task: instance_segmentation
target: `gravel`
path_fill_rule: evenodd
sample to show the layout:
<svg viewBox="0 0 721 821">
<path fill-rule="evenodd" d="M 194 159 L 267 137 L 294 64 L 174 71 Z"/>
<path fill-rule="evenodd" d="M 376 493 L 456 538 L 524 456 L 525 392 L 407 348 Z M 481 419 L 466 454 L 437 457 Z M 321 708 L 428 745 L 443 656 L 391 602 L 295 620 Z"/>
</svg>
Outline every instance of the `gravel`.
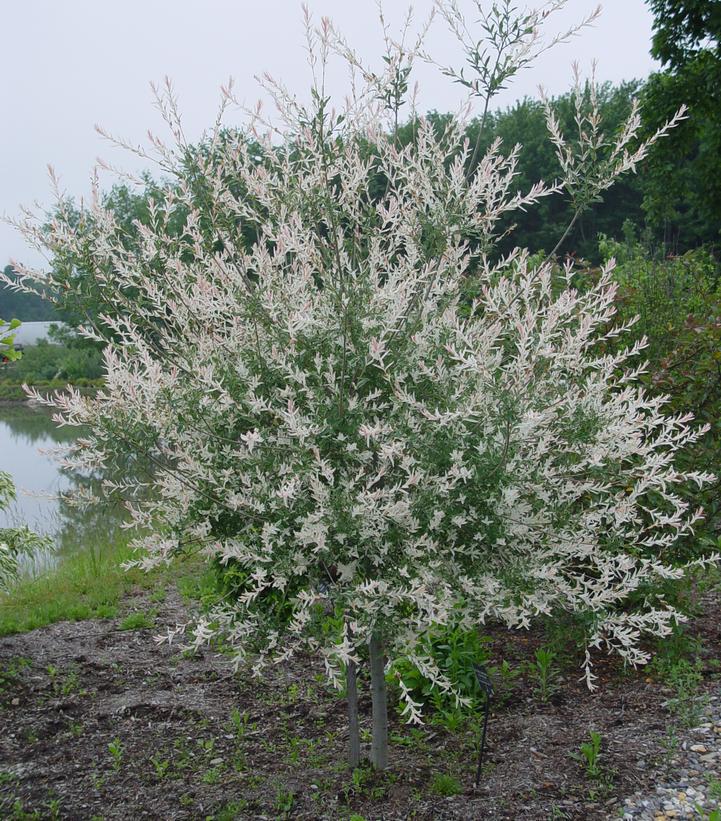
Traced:
<svg viewBox="0 0 721 821">
<path fill-rule="evenodd" d="M 667 777 L 656 786 L 655 793 L 639 792 L 625 799 L 622 809 L 622 818 L 626 821 L 662 821 L 681 818 L 701 818 L 708 819 L 713 811 L 721 810 L 721 696 L 711 694 L 708 698 L 699 726 L 679 735 L 677 748 L 671 753 Z M 608 818 L 619 818 L 618 812 Z"/>
</svg>

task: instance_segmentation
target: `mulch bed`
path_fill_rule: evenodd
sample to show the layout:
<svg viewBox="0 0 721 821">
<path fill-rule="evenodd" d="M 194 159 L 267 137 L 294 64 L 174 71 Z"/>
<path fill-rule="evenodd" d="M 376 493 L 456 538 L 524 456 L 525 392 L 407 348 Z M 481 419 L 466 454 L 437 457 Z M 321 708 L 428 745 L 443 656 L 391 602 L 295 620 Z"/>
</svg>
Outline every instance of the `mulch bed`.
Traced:
<svg viewBox="0 0 721 821">
<path fill-rule="evenodd" d="M 155 630 L 119 631 L 120 620 L 59 624 L 0 641 L 0 816 L 14 818 L 123 819 L 274 818 L 323 819 L 399 819 L 554 818 L 587 819 L 618 817 L 625 796 L 653 787 L 668 771 L 669 690 L 643 673 L 624 675 L 616 664 L 602 660 L 597 669 L 604 683 L 600 690 L 589 694 L 576 667 L 564 668 L 558 691 L 542 704 L 527 677 L 519 678 L 506 704 L 492 713 L 488 730 L 487 762 L 479 791 L 472 788 L 476 759 L 477 730 L 470 728 L 453 733 L 432 723 L 414 731 L 392 714 L 391 769 L 382 775 L 364 769 L 352 775 L 345 765 L 347 734 L 344 701 L 327 688 L 318 662 L 300 658 L 258 680 L 245 673 L 233 674 L 225 657 L 208 652 L 192 658 L 167 645 L 157 648 L 154 637 L 164 626 L 187 620 L 187 609 L 176 592 L 170 590 L 158 610 Z M 541 634 L 492 632 L 494 652 L 516 663 L 529 659 L 542 640 Z M 695 625 L 708 658 L 721 658 L 717 593 Z M 602 734 L 603 779 L 591 779 L 573 755 L 588 738 L 590 729 Z M 126 612 L 149 608 L 148 593 L 139 593 L 125 602 Z M 718 671 L 711 663 L 701 689 L 718 690 Z M 362 729 L 370 729 L 370 698 L 361 697 Z M 446 797 L 444 783 L 439 774 L 455 779 L 461 792 Z"/>
</svg>

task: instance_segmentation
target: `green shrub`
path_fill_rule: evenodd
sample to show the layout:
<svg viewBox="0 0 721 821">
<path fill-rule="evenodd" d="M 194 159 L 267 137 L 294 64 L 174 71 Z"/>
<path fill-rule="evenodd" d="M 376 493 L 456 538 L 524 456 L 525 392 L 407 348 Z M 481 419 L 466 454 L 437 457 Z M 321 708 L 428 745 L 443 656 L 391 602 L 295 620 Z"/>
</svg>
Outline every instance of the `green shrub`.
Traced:
<svg viewBox="0 0 721 821">
<path fill-rule="evenodd" d="M 721 265 L 709 250 L 700 248 L 678 257 L 656 257 L 646 252 L 627 226 L 626 239 L 622 244 L 602 237 L 600 245 L 603 258 L 617 258 L 616 279 L 619 284 L 617 303 L 620 321 L 627 321 L 638 315 L 638 322 L 618 344 L 625 346 L 646 336 L 649 342 L 642 355 L 649 363 L 643 382 L 650 391 L 669 395 L 669 412 L 692 412 L 697 423 L 710 425 L 709 433 L 696 444 L 680 454 L 677 463 L 681 470 L 691 469 L 718 473 L 721 462 Z M 713 483 L 688 498 L 693 507 L 703 506 L 706 516 L 705 526 L 696 529 L 696 538 L 685 542 L 680 559 L 712 540 L 721 523 L 721 496 L 718 483 Z"/>
</svg>

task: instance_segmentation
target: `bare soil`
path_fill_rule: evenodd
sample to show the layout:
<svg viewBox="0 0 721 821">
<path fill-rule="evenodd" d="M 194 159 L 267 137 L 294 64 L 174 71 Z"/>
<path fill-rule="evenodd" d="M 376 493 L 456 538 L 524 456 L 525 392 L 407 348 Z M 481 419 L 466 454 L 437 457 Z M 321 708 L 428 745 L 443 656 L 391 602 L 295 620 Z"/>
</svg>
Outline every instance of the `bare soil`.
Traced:
<svg viewBox="0 0 721 821">
<path fill-rule="evenodd" d="M 326 687 L 320 666 L 313 659 L 298 659 L 258 680 L 245 673 L 233 674 L 226 657 L 210 652 L 192 658 L 153 639 L 165 626 L 188 620 L 187 607 L 175 591 L 169 590 L 163 603 L 151 604 L 147 592 L 138 592 L 124 603 L 125 613 L 157 608 L 154 629 L 121 630 L 119 620 L 63 623 L 0 640 L 0 816 L 9 818 L 200 819 L 264 818 L 339 819 L 360 816 L 365 819 L 591 819 L 617 817 L 625 796 L 647 787 L 650 793 L 668 771 L 669 690 L 645 674 L 624 675 L 619 666 L 601 659 L 597 667 L 603 686 L 593 694 L 587 691 L 576 666 L 565 668 L 558 690 L 548 702 L 541 702 L 528 676 L 517 680 L 505 704 L 495 705 L 489 722 L 487 758 L 480 789 L 473 791 L 478 732 L 474 726 L 452 732 L 432 723 L 413 731 L 392 712 L 391 770 L 380 775 L 363 768 L 353 775 L 345 765 L 347 737 L 344 701 Z M 705 678 L 700 689 L 717 692 L 721 641 L 717 593 L 693 627 L 703 641 Z M 516 665 L 530 658 L 543 637 L 534 633 L 492 633 L 495 651 Z M 602 734 L 602 776 L 593 780 L 573 756 L 592 729 Z M 370 702 L 365 686 L 361 706 L 363 735 L 368 742 Z"/>
</svg>

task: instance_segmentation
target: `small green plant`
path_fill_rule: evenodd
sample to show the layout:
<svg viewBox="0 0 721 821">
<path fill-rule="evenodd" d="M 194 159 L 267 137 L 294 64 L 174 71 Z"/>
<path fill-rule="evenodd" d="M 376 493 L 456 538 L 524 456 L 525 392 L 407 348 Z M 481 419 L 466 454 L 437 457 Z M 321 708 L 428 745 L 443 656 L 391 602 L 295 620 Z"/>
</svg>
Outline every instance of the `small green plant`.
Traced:
<svg viewBox="0 0 721 821">
<path fill-rule="evenodd" d="M 0 692 L 14 686 L 19 680 L 23 672 L 31 667 L 32 662 L 28 659 L 23 657 L 18 657 L 9 660 L 5 666 L 0 666 Z"/>
<path fill-rule="evenodd" d="M 167 591 L 164 587 L 159 587 L 152 591 L 149 597 L 150 601 L 154 603 L 162 603 L 166 600 L 167 596 Z"/>
<path fill-rule="evenodd" d="M 586 776 L 594 780 L 600 778 L 601 774 L 600 762 L 601 734 L 595 731 L 590 731 L 590 741 L 580 745 L 580 753 L 573 754 L 573 757 L 585 765 Z"/>
<path fill-rule="evenodd" d="M 119 771 L 122 765 L 123 751 L 123 746 L 119 738 L 115 737 L 108 745 L 108 750 L 112 758 L 114 770 Z"/>
<path fill-rule="evenodd" d="M 236 750 L 232 755 L 230 760 L 232 768 L 237 772 L 243 772 L 246 768 L 246 757 L 245 753 L 241 750 Z"/>
<path fill-rule="evenodd" d="M 668 702 L 668 709 L 676 718 L 682 726 L 689 727 L 697 726 L 701 719 L 707 699 L 699 694 L 699 686 L 703 679 L 702 669 L 703 665 L 700 658 L 696 658 L 693 663 L 687 658 L 681 656 L 672 655 L 668 656 L 656 656 L 650 666 L 650 672 L 658 677 L 669 687 L 674 691 L 674 695 Z"/>
<path fill-rule="evenodd" d="M 170 765 L 170 760 L 165 758 L 161 758 L 159 754 L 156 754 L 150 758 L 150 761 L 153 765 L 155 772 L 157 778 L 161 780 L 164 779 L 168 772 Z"/>
<path fill-rule="evenodd" d="M 61 799 L 56 798 L 46 802 L 45 806 L 47 810 L 47 818 L 51 821 L 55 821 L 60 818 L 60 813 Z"/>
<path fill-rule="evenodd" d="M 197 744 L 201 751 L 207 755 L 213 752 L 215 745 L 215 740 L 211 738 L 209 739 L 198 739 Z"/>
<path fill-rule="evenodd" d="M 294 802 L 294 793 L 290 790 L 284 787 L 277 787 L 274 806 L 276 811 L 287 814 L 291 812 Z"/>
<path fill-rule="evenodd" d="M 615 771 L 604 768 L 601 764 L 601 749 L 602 739 L 600 733 L 593 731 L 589 731 L 590 740 L 580 745 L 580 753 L 571 753 L 572 757 L 579 761 L 584 767 L 587 778 L 593 782 L 594 786 L 589 790 L 588 799 L 594 801 L 608 795 L 612 787 Z"/>
<path fill-rule="evenodd" d="M 492 677 L 494 685 L 494 702 L 498 705 L 505 705 L 512 699 L 516 681 L 522 674 L 522 670 L 511 666 L 508 661 L 504 659 L 500 665 L 495 665 L 489 668 L 489 672 Z"/>
<path fill-rule="evenodd" d="M 139 611 L 129 614 L 120 624 L 118 629 L 123 630 L 131 630 L 152 629 L 155 623 L 157 612 L 153 610 L 145 612 Z"/>
<path fill-rule="evenodd" d="M 675 692 L 675 696 L 669 702 L 669 710 L 675 715 L 684 727 L 696 727 L 702 719 L 704 708 L 707 702 L 707 697 L 699 695 L 699 686 L 702 680 L 702 663 L 699 658 L 693 665 L 684 661 L 678 663 L 674 668 L 668 682 Z"/>
<path fill-rule="evenodd" d="M 76 738 L 83 734 L 84 729 L 84 725 L 80 722 L 71 722 L 69 726 L 69 731 L 72 736 Z"/>
<path fill-rule="evenodd" d="M 11 815 L 8 817 L 14 821 L 39 821 L 41 817 L 40 813 L 37 811 L 32 812 L 26 811 L 20 798 L 16 798 L 11 807 Z"/>
<path fill-rule="evenodd" d="M 207 784 L 217 784 L 220 780 L 221 775 L 221 771 L 218 767 L 214 767 L 209 769 L 204 773 L 202 777 L 202 781 Z"/>
<path fill-rule="evenodd" d="M 50 684 L 53 695 L 57 697 L 70 695 L 79 689 L 79 677 L 76 668 L 71 668 L 67 673 L 63 675 L 61 670 L 51 663 L 47 668 L 47 673 L 50 680 Z"/>
<path fill-rule="evenodd" d="M 443 706 L 443 699 L 439 697 L 439 693 L 434 693 L 432 700 L 435 709 L 435 713 L 431 719 L 431 723 L 445 727 L 450 733 L 455 733 L 465 724 L 469 717 L 469 710 L 465 709 L 461 706 Z"/>
<path fill-rule="evenodd" d="M 288 739 L 289 750 L 288 757 L 291 764 L 296 765 L 301 761 L 301 751 L 302 741 L 298 736 Z"/>
<path fill-rule="evenodd" d="M 38 735 L 36 730 L 28 728 L 22 732 L 22 736 L 27 744 L 35 744 L 38 740 Z"/>
<path fill-rule="evenodd" d="M 721 805 L 721 779 L 712 777 L 709 777 L 708 784 L 708 795 Z"/>
<path fill-rule="evenodd" d="M 62 683 L 61 692 L 64 695 L 69 695 L 79 689 L 79 676 L 76 670 L 73 669 L 66 675 Z"/>
<path fill-rule="evenodd" d="M 189 768 L 191 763 L 191 753 L 184 738 L 175 739 L 174 746 L 176 753 L 174 757 L 174 765 L 176 768 L 181 770 Z"/>
<path fill-rule="evenodd" d="M 423 751 L 427 749 L 427 745 L 426 732 L 421 728 L 412 726 L 407 728 L 407 732 L 402 733 L 398 732 L 391 733 L 390 738 L 391 742 L 395 745 L 403 746 L 415 749 L 419 751 Z"/>
<path fill-rule="evenodd" d="M 665 736 L 661 740 L 661 745 L 664 751 L 664 755 L 667 767 L 670 767 L 674 756 L 678 749 L 680 743 L 676 729 L 672 724 L 668 724 Z"/>
<path fill-rule="evenodd" d="M 446 797 L 450 797 L 459 794 L 462 790 L 460 783 L 456 778 L 450 775 L 441 773 L 436 773 L 433 777 L 430 788 L 433 794 Z"/>
<path fill-rule="evenodd" d="M 247 816 L 243 815 L 249 808 L 249 802 L 242 798 L 229 802 L 222 807 L 212 816 L 214 821 L 236 821 L 240 818 Z"/>
<path fill-rule="evenodd" d="M 239 740 L 243 738 L 247 731 L 249 723 L 249 714 L 245 711 L 241 712 L 238 708 L 233 708 L 230 715 L 231 724 L 237 740 Z"/>
<path fill-rule="evenodd" d="M 558 687 L 558 681 L 559 671 L 555 664 L 556 656 L 555 651 L 547 647 L 540 647 L 535 652 L 535 661 L 529 665 L 529 672 L 536 684 L 535 691 L 538 696 L 544 703 L 547 702 Z"/>
<path fill-rule="evenodd" d="M 354 787 L 357 791 L 361 791 L 371 775 L 371 770 L 367 767 L 355 767 L 352 773 L 352 782 Z"/>
</svg>

